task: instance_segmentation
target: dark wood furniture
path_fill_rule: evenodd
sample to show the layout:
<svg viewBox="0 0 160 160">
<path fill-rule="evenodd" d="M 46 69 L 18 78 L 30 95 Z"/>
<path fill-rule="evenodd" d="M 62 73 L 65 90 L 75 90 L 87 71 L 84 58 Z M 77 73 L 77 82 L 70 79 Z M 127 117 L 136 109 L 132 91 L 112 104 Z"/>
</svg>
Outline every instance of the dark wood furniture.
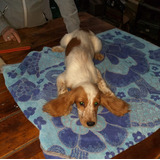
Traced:
<svg viewBox="0 0 160 160">
<path fill-rule="evenodd" d="M 5 85 L 4 79 L 2 74 L 0 74 L 0 158 L 14 158 L 14 159 L 44 158 L 44 156 L 41 150 L 39 140 L 38 138 L 39 134 L 38 129 L 26 119 L 24 115 L 18 107 Z M 0 50 L 13 48 L 25 46 L 31 46 L 31 50 L 15 52 L 9 53 L 0 54 L 0 57 L 8 64 L 12 64 L 21 62 L 26 56 L 30 51 L 35 50 L 41 50 L 45 46 L 53 47 L 52 46 L 58 45 L 61 38 L 66 32 L 65 26 L 62 19 L 60 18 L 54 20 L 43 26 L 32 28 L 19 30 L 19 33 L 22 39 L 22 43 L 20 44 L 13 42 L 7 42 L 6 44 L 0 36 Z M 149 138 L 134 146 L 123 152 L 114 158 L 156 158 L 160 153 L 160 129 Z M 97 33 L 114 28 L 115 27 L 111 25 L 90 15 L 86 13 L 80 13 L 81 27 L 85 29 L 89 29 Z"/>
<path fill-rule="evenodd" d="M 140 0 L 140 1 L 137 12 L 135 23 L 135 33 L 138 34 L 143 37 L 144 37 L 145 35 L 146 39 L 150 40 L 150 39 L 158 45 L 160 45 L 160 1 L 158 0 Z"/>
</svg>

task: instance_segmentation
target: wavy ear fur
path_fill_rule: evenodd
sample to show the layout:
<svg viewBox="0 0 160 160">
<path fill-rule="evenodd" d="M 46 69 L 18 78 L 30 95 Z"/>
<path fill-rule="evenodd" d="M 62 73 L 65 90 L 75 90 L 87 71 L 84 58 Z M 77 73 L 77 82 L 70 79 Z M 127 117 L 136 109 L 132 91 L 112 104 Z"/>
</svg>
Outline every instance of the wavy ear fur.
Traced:
<svg viewBox="0 0 160 160">
<path fill-rule="evenodd" d="M 71 106 L 74 103 L 75 97 L 74 91 L 72 90 L 68 92 L 58 96 L 57 98 L 50 101 L 46 104 L 43 107 L 43 111 L 46 112 L 52 116 L 57 117 L 66 115 L 70 113 L 71 109 L 70 105 Z"/>
<path fill-rule="evenodd" d="M 130 111 L 129 108 L 129 104 L 124 101 L 120 99 L 115 96 L 113 96 L 106 94 L 101 94 L 101 105 L 108 109 L 109 111 L 117 116 L 122 116 Z"/>
</svg>

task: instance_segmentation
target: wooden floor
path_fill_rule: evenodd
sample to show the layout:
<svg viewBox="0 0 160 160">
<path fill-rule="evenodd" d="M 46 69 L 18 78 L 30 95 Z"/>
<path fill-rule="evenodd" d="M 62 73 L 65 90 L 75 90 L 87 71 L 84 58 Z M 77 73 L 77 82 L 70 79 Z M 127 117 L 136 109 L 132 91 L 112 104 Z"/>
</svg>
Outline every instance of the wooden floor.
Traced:
<svg viewBox="0 0 160 160">
<path fill-rule="evenodd" d="M 3 76 L 4 75 L 0 74 L 0 158 L 7 159 L 5 158 L 16 159 L 20 158 L 22 159 L 26 159 L 34 158 L 38 159 L 41 158 L 45 158 L 41 150 L 40 145 L 39 138 L 38 140 L 39 133 L 38 129 L 32 124 L 28 121 L 15 102 L 5 85 Z M 16 42 L 12 42 L 4 43 L 2 37 L 0 37 L 0 50 L 24 46 L 29 45 L 31 46 L 31 50 L 42 50 L 43 46 L 47 46 L 51 47 L 59 44 L 60 39 L 66 32 L 62 19 L 57 19 L 52 22 L 44 26 L 30 29 L 19 30 L 22 40 L 22 44 L 17 44 Z M 158 157 L 158 152 L 160 155 L 160 138 L 157 136 L 160 135 L 160 129 L 155 136 L 151 137 L 149 145 L 147 150 L 141 150 L 145 144 L 140 143 L 138 156 L 135 153 L 136 149 L 131 147 L 131 151 L 126 152 L 115 158 L 154 158 Z M 80 17 L 81 23 L 82 28 L 90 29 L 96 33 L 97 33 L 113 28 L 113 26 L 106 23 L 89 15 L 84 13 L 80 13 Z M 8 64 L 12 64 L 21 62 L 25 57 L 29 51 L 21 51 L 19 52 L 0 54 L 0 57 Z M 152 155 L 151 157 L 147 156 L 147 152 L 151 152 L 150 155 Z M 144 151 L 146 152 L 142 155 L 141 153 Z M 148 144 L 148 141 L 144 143 Z M 128 156 L 133 155 L 134 156 Z"/>
</svg>

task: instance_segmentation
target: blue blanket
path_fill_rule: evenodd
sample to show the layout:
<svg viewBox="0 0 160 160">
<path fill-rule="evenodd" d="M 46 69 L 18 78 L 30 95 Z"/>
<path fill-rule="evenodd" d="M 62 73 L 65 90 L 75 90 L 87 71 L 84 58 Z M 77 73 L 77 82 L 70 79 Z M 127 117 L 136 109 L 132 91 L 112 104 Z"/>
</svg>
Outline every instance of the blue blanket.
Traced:
<svg viewBox="0 0 160 160">
<path fill-rule="evenodd" d="M 149 136 L 158 129 L 160 128 L 160 48 L 142 39 L 117 29 L 113 29 L 96 35 L 102 40 L 103 46 L 102 52 L 106 58 L 102 61 L 94 61 L 96 66 L 100 69 L 102 75 L 112 90 L 117 96 L 130 104 L 131 112 L 122 117 L 118 117 L 109 112 L 108 110 L 100 106 L 98 110 L 98 121 L 96 126 L 90 129 L 82 126 L 79 121 L 75 104 L 71 113 L 67 116 L 55 118 L 42 111 L 42 106 L 48 101 L 56 97 L 57 96 L 56 79 L 59 74 L 63 72 L 65 68 L 64 61 L 64 53 L 53 53 L 50 47 L 44 47 L 42 51 L 33 51 L 28 54 L 22 63 L 13 65 L 5 66 L 3 72 L 5 78 L 5 82 L 7 87 L 24 114 L 39 130 L 39 137 L 42 149 L 46 158 L 86 158 L 96 158 L 98 159 L 111 158 L 130 147 L 140 142 Z"/>
</svg>

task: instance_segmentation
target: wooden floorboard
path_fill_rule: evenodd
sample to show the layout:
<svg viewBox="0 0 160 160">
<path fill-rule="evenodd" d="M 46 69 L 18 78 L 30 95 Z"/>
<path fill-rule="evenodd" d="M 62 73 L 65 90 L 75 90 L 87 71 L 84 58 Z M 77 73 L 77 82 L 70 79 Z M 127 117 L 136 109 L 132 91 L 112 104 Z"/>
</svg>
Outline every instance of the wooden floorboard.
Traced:
<svg viewBox="0 0 160 160">
<path fill-rule="evenodd" d="M 9 116 L 15 112 L 19 110 L 18 106 L 14 100 L 12 96 L 9 92 L 7 89 L 7 91 L 0 93 L 0 121 L 3 121 L 1 120 Z"/>
<path fill-rule="evenodd" d="M 38 137 L 39 133 L 38 129 L 32 125 L 20 110 L 17 114 L 13 114 L 13 116 L 11 116 L 3 121 L 0 122 L 0 147 L 1 145 L 0 154 L 0 158 L 4 158 L 9 154 L 14 153 L 15 149 L 16 150 L 25 144 L 29 142 Z"/>
<path fill-rule="evenodd" d="M 23 146 L 21 147 L 23 148 L 21 148 L 12 154 L 5 157 L 7 159 L 22 159 L 20 158 L 25 157 L 25 159 L 40 159 L 44 158 L 44 156 L 42 152 L 40 147 L 40 143 L 37 137 L 35 140 L 33 138 L 33 142 L 30 143 Z"/>
<path fill-rule="evenodd" d="M 5 83 L 4 78 L 2 74 L 0 74 L 0 93 L 1 93 L 8 90 L 5 85 Z"/>
</svg>

